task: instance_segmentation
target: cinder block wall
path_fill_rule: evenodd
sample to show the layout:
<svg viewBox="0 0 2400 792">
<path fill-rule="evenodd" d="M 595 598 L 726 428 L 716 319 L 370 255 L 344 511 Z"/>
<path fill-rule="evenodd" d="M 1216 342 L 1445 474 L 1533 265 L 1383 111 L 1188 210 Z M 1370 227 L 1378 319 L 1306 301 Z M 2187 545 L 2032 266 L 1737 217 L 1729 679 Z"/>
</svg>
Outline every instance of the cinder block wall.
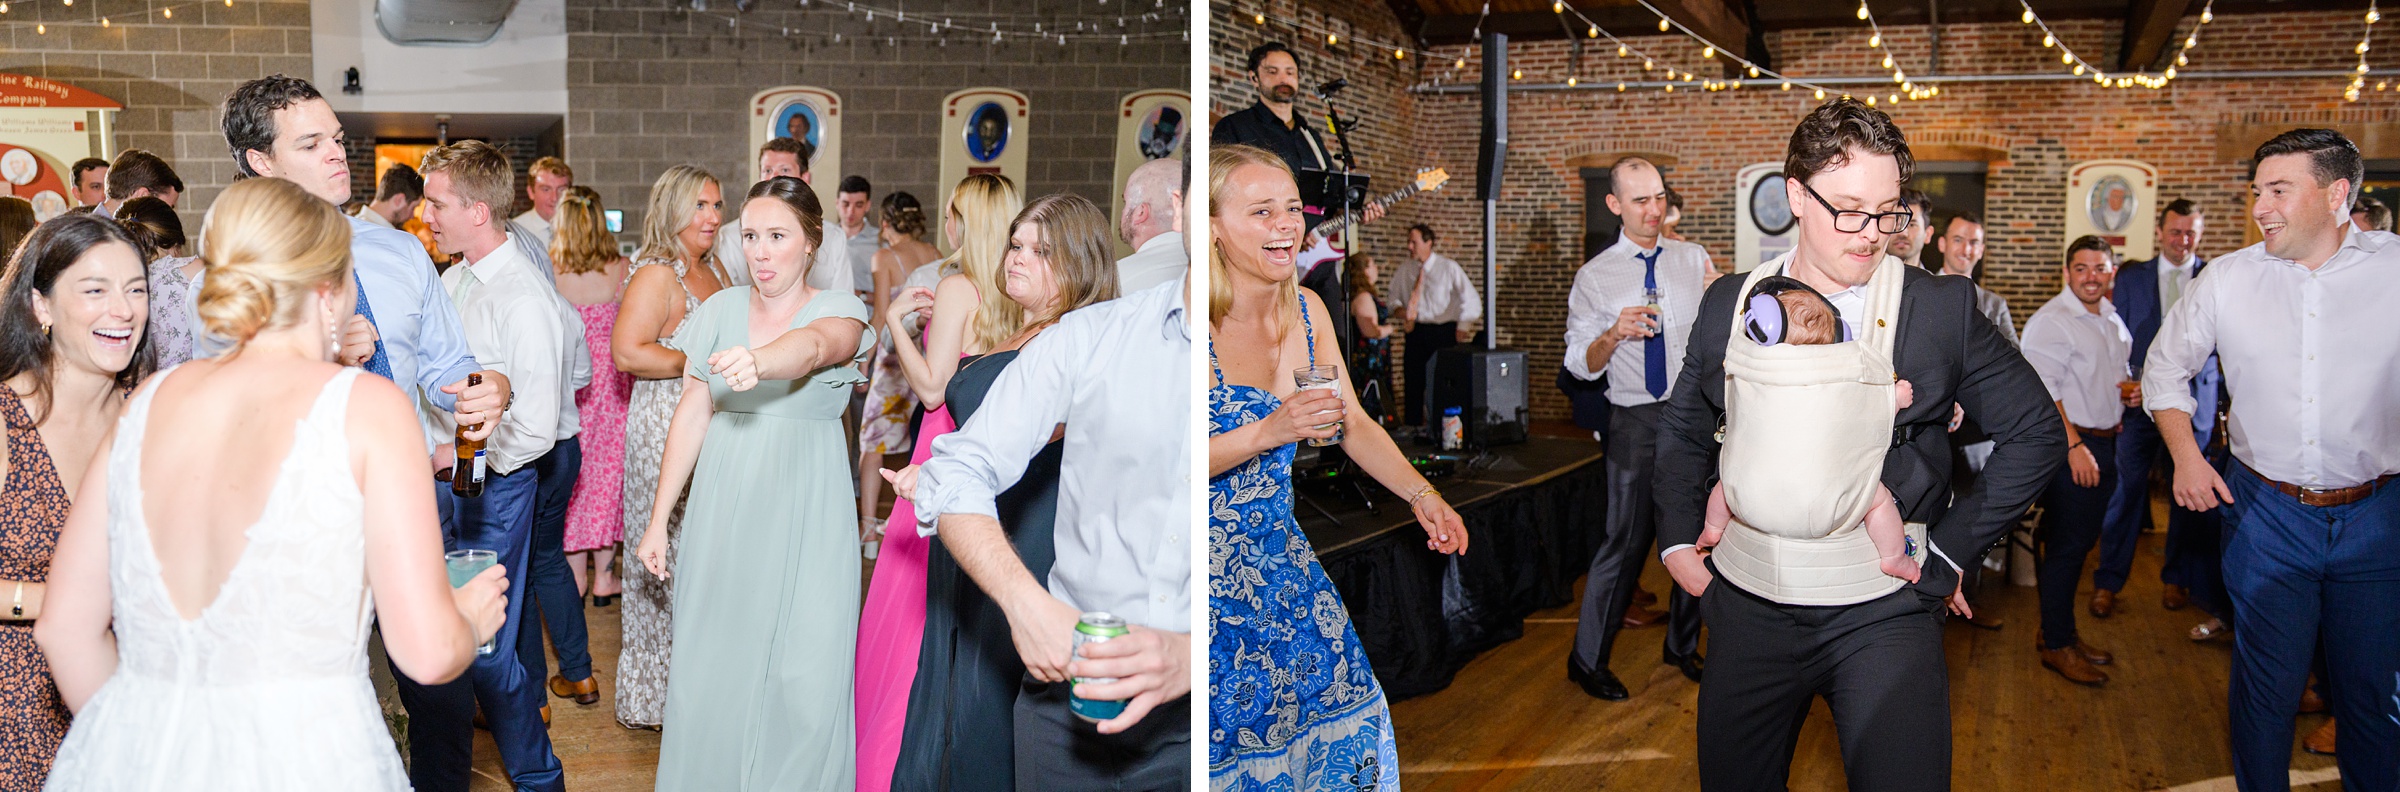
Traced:
<svg viewBox="0 0 2400 792">
<path fill-rule="evenodd" d="M 272 73 L 306 76 L 311 70 L 310 5 L 304 0 L 244 0 L 229 7 L 212 2 L 182 9 L 171 20 L 154 12 L 142 21 L 116 20 L 109 28 L 98 25 L 97 14 L 124 14 L 129 8 L 92 3 L 70 6 L 52 2 L 13 2 L 0 33 L 0 71 L 29 74 L 73 84 L 120 102 L 127 109 L 117 114 L 117 147 L 149 149 L 168 160 L 189 188 L 177 205 L 188 233 L 197 234 L 204 209 L 237 174 L 219 127 L 221 101 L 239 82 Z M 47 33 L 36 33 L 36 23 L 47 26 Z"/>
<path fill-rule="evenodd" d="M 1109 6 L 1051 0 L 1026 3 L 978 0 L 909 4 L 905 22 L 878 17 L 871 23 L 830 3 L 755 11 L 740 26 L 649 0 L 570 0 L 566 156 L 581 183 L 597 189 L 608 207 L 626 211 L 627 240 L 639 228 L 650 184 L 669 166 L 692 163 L 723 179 L 730 197 L 745 186 L 755 162 L 749 141 L 748 101 L 759 90 L 782 85 L 813 85 L 833 90 L 844 99 L 843 172 L 811 174 L 817 181 L 862 174 L 873 183 L 878 198 L 894 189 L 910 191 L 930 206 L 937 204 L 939 103 L 946 94 L 968 87 L 995 86 L 1024 91 L 1031 103 L 1027 195 L 1068 191 L 1110 206 L 1118 100 L 1134 90 L 1188 87 L 1188 43 L 1175 36 L 1162 41 L 1035 43 L 959 34 L 942 43 L 907 40 L 931 35 L 924 18 L 988 19 L 994 14 L 1076 20 L 1123 6 L 1131 30 L 1190 24 L 1187 12 L 1144 23 L 1141 15 L 1175 10 L 1138 2 Z"/>
</svg>

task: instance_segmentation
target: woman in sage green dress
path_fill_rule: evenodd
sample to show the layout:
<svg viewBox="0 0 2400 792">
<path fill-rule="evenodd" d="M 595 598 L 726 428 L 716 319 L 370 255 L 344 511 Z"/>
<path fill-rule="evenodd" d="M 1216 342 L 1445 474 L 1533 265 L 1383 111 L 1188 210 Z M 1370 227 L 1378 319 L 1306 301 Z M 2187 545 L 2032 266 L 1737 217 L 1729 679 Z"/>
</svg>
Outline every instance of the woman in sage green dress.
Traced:
<svg viewBox="0 0 2400 792">
<path fill-rule="evenodd" d="M 847 291 L 818 291 L 802 281 L 822 237 L 822 211 L 807 183 L 781 176 L 756 185 L 743 204 L 741 248 L 754 285 L 718 292 L 685 321 L 674 346 L 691 354 L 685 389 L 669 428 L 658 491 L 674 492 L 691 483 L 674 576 L 674 627 L 657 790 L 851 790 L 855 775 L 852 682 L 860 587 L 860 559 L 843 416 L 851 388 L 866 379 L 853 365 L 874 347 L 864 304 Z M 653 574 L 667 576 L 665 532 L 646 533 L 636 555 Z M 673 508 L 661 498 L 650 524 L 663 526 Z"/>
</svg>

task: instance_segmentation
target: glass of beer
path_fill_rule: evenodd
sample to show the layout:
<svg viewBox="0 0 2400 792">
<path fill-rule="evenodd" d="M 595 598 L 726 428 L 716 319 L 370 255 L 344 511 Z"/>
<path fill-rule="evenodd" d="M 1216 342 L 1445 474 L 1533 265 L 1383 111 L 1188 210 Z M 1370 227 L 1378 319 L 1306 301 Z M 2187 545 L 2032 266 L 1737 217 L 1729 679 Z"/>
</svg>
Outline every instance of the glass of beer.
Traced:
<svg viewBox="0 0 2400 792">
<path fill-rule="evenodd" d="M 484 570 L 496 564 L 497 556 L 495 551 L 476 549 L 461 549 L 447 552 L 444 557 L 450 583 L 454 589 L 462 587 Z M 477 655 L 482 656 L 492 654 L 496 648 L 496 637 L 492 640 L 488 640 L 477 647 Z"/>
<path fill-rule="evenodd" d="M 2139 397 L 2141 389 L 2141 367 L 2129 363 L 2127 369 L 2127 379 L 2120 382 L 2120 396 L 2121 402 L 2134 400 Z"/>
<path fill-rule="evenodd" d="M 1317 365 L 1294 370 L 1295 381 L 1300 390 L 1319 389 L 1334 391 L 1338 386 L 1338 369 L 1330 365 Z M 1341 413 L 1335 412 L 1332 421 L 1314 427 L 1320 429 L 1332 428 L 1336 430 L 1333 436 L 1322 439 L 1310 438 L 1305 441 L 1312 446 L 1329 446 L 1341 443 L 1344 435 L 1340 428 Z"/>
</svg>

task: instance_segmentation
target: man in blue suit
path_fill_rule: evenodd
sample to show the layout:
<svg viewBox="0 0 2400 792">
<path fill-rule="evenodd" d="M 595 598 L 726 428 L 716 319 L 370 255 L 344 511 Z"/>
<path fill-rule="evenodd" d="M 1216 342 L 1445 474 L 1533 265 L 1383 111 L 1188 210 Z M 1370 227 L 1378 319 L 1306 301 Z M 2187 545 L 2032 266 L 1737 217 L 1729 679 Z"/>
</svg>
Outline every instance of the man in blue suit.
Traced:
<svg viewBox="0 0 2400 792">
<path fill-rule="evenodd" d="M 2177 199 L 2163 207 L 2158 225 L 2158 257 L 2124 266 L 2116 275 L 2112 302 L 2133 338 L 2130 366 L 2140 371 L 2163 318 L 2207 264 L 2195 253 L 2204 228 L 2200 208 L 2189 199 Z M 2149 475 L 2155 464 L 2168 464 L 2158 429 L 2135 395 L 2128 396 L 2122 435 L 2116 446 L 2118 481 L 2106 511 L 2089 613 L 2103 619 L 2113 612 L 2116 596 L 2128 579 L 2137 536 L 2151 521 Z M 2214 513 L 2189 513 L 2172 503 L 2162 578 L 2167 585 L 2162 604 L 2172 611 L 2194 602 L 2213 616 L 2224 616 L 2219 558 L 2219 522 Z M 2191 414 L 2199 444 L 2206 448 L 2215 422 L 2220 373 L 2213 354 L 2191 385 L 2200 407 Z"/>
</svg>

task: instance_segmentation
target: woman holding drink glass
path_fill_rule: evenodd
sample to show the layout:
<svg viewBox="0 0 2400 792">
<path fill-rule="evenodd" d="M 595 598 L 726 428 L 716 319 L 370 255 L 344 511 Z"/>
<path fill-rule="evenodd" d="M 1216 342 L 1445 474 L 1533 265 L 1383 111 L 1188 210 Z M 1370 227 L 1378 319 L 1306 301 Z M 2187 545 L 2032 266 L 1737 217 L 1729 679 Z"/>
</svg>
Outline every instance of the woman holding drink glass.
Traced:
<svg viewBox="0 0 2400 792">
<path fill-rule="evenodd" d="M 1362 470 L 1407 500 L 1437 553 L 1464 553 L 1469 539 L 1460 518 L 1413 468 L 1380 426 L 1357 405 L 1347 372 L 1319 370 L 1342 358 L 1326 306 L 1297 286 L 1295 260 L 1303 223 L 1296 182 L 1280 158 L 1263 150 L 1235 144 L 1210 151 L 1212 364 L 1210 466 L 1211 735 L 1209 762 L 1212 789 L 1286 786 L 1310 790 L 1371 761 L 1383 788 L 1397 788 L 1398 766 L 1388 707 L 1337 595 L 1294 518 L 1290 468 L 1296 441 L 1339 442 Z M 1339 633 L 1320 627 L 1338 617 Z"/>
<path fill-rule="evenodd" d="M 502 568 L 489 567 L 455 590 L 445 578 L 441 535 L 425 477 L 425 442 L 411 403 L 391 382 L 336 364 L 337 330 L 355 306 L 347 224 L 334 207 L 286 180 L 260 178 L 235 183 L 215 202 L 202 235 L 210 261 L 196 309 L 204 328 L 234 344 L 223 356 L 186 363 L 149 380 L 134 395 L 83 481 L 84 493 L 62 532 L 44 619 L 35 630 L 75 719 L 47 783 L 50 790 L 165 788 L 271 790 L 406 789 L 408 784 L 367 674 L 366 643 L 372 615 L 394 664 L 412 679 L 437 684 L 457 677 L 501 626 L 506 584 Z"/>
</svg>

